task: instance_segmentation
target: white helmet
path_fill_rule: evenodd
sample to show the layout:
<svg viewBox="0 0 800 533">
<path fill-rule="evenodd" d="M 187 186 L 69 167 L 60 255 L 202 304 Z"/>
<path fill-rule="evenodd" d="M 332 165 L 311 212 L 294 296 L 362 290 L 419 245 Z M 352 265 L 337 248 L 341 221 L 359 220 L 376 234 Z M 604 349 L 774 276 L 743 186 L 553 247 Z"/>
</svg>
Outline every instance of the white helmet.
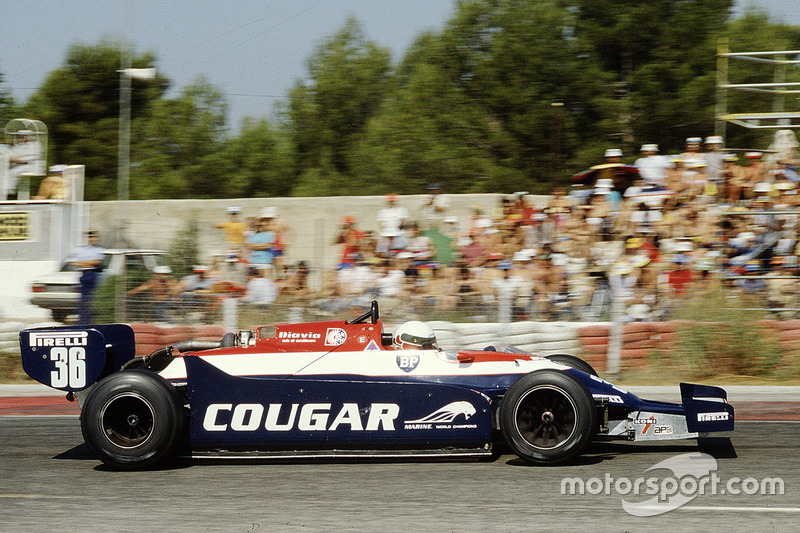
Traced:
<svg viewBox="0 0 800 533">
<path fill-rule="evenodd" d="M 435 334 L 432 328 L 423 322 L 417 321 L 410 321 L 403 324 L 396 329 L 393 336 L 393 344 L 396 349 L 438 349 Z"/>
</svg>

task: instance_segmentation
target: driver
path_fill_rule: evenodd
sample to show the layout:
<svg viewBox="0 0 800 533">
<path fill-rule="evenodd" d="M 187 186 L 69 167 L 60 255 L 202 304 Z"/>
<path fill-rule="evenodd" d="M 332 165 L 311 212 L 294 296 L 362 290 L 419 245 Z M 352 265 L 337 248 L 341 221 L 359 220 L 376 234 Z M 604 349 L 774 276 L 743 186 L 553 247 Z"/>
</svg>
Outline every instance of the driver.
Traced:
<svg viewBox="0 0 800 533">
<path fill-rule="evenodd" d="M 403 350 L 410 349 L 438 349 L 436 338 L 433 329 L 425 323 L 418 321 L 409 321 L 399 326 L 395 331 L 393 337 L 393 346 L 397 349 Z"/>
</svg>

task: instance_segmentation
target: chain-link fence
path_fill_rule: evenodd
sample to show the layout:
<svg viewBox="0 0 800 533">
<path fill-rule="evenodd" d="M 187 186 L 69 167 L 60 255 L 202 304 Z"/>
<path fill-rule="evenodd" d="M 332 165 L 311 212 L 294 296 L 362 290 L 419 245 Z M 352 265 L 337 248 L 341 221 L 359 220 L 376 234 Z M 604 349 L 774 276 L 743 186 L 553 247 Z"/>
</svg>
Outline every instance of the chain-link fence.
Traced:
<svg viewBox="0 0 800 533">
<path fill-rule="evenodd" d="M 459 323 L 541 321 L 608 322 L 663 321 L 684 318 L 682 311 L 691 303 L 701 303 L 713 292 L 724 306 L 744 311 L 758 311 L 767 317 L 786 319 L 800 317 L 800 277 L 788 275 L 732 276 L 711 272 L 694 272 L 678 293 L 667 272 L 660 275 L 653 291 L 641 292 L 628 288 L 620 276 L 583 273 L 568 276 L 548 291 L 548 287 L 525 278 L 522 271 L 507 275 L 500 269 L 474 269 L 468 273 L 458 272 L 423 273 L 417 276 L 404 276 L 366 268 L 344 275 L 341 271 L 307 270 L 304 274 L 288 269 L 285 276 L 258 275 L 261 294 L 253 294 L 253 279 L 215 279 L 201 289 L 190 290 L 183 279 L 168 284 L 150 284 L 148 272 L 130 272 L 126 275 L 106 278 L 96 291 L 93 298 L 94 322 L 153 322 L 180 325 L 223 324 L 233 329 L 271 323 L 347 319 L 367 311 L 373 300 L 377 300 L 385 323 L 398 323 L 411 319 L 448 321 Z"/>
</svg>

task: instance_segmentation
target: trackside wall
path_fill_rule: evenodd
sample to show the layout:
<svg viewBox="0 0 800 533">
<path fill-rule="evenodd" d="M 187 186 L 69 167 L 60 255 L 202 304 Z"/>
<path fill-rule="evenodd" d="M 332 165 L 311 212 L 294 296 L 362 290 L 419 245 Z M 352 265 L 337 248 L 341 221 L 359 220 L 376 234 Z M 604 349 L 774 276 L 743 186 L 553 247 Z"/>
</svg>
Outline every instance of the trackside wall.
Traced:
<svg viewBox="0 0 800 533">
<path fill-rule="evenodd" d="M 234 205 L 242 207 L 241 220 L 257 216 L 263 207 L 276 207 L 279 216 L 290 229 L 286 261 L 292 264 L 304 259 L 312 268 L 335 268 L 341 248 L 333 243 L 344 216 L 356 217 L 358 229 L 378 232 L 377 214 L 386 204 L 385 196 L 347 197 L 278 198 L 250 198 L 207 200 L 158 200 L 90 202 L 90 227 L 100 231 L 101 244 L 119 246 L 121 241 L 132 247 L 166 249 L 192 221 L 198 225 L 201 257 L 205 260 L 215 254 L 225 252 L 226 247 L 221 230 L 215 228 L 215 224 L 226 220 L 226 207 Z M 488 216 L 499 208 L 504 194 L 460 194 L 448 196 L 451 205 L 446 215 L 459 217 L 462 225 L 468 221 L 472 207 L 480 207 Z M 397 204 L 408 209 L 410 221 L 418 221 L 421 209 L 429 195 L 398 196 Z M 529 202 L 535 205 L 544 205 L 548 198 L 544 196 L 528 196 Z"/>
</svg>

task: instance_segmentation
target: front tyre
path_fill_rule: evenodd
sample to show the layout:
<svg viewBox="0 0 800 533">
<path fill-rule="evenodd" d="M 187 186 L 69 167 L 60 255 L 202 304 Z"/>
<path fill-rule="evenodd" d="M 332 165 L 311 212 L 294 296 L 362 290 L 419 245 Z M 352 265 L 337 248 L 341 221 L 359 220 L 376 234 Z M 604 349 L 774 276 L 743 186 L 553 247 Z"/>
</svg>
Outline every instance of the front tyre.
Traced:
<svg viewBox="0 0 800 533">
<path fill-rule="evenodd" d="M 186 418 L 180 393 L 168 382 L 160 376 L 145 370 L 136 369 L 114 373 L 100 381 L 85 403 L 81 413 L 81 428 L 86 443 L 104 464 L 121 469 L 143 469 L 158 466 L 175 455 L 186 434 Z"/>
<path fill-rule="evenodd" d="M 593 399 L 587 387 L 581 382 L 567 373 L 553 370 L 541 370 L 523 376 L 510 386 L 502 401 L 500 423 L 503 434 L 509 445 L 519 457 L 528 462 L 538 464 L 558 464 L 569 460 L 582 452 L 596 432 L 596 411 Z"/>
<path fill-rule="evenodd" d="M 598 374 L 594 368 L 587 362 L 575 356 L 567 354 L 556 354 L 545 357 L 548 359 L 581 371 L 591 375 L 598 376 Z"/>
</svg>

